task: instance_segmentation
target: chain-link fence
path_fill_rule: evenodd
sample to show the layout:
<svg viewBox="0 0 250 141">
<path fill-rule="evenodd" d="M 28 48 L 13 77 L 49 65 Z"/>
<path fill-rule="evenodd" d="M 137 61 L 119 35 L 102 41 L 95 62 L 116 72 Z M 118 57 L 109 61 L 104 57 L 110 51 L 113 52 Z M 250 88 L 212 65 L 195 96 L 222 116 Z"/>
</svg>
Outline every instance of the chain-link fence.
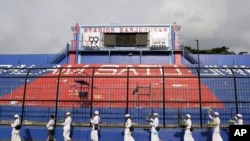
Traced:
<svg viewBox="0 0 250 141">
<path fill-rule="evenodd" d="M 0 68 L 0 124 L 9 124 L 13 119 L 13 114 L 19 114 L 22 124 L 31 125 L 43 125 L 48 121 L 49 115 L 54 114 L 58 124 L 64 120 L 66 112 L 71 112 L 74 126 L 89 126 L 89 119 L 96 109 L 100 112 L 102 126 L 123 126 L 125 113 L 131 114 L 135 126 L 143 127 L 148 125 L 147 119 L 151 114 L 156 112 L 159 114 L 160 124 L 163 127 L 177 127 L 185 114 L 191 114 L 194 127 L 205 127 L 209 121 L 208 112 L 211 109 L 220 113 L 221 121 L 222 125 L 227 126 L 228 120 L 234 118 L 235 113 L 242 113 L 246 124 L 250 122 L 250 86 L 250 69 L 246 68 L 222 68 L 206 67 L 202 68 L 190 67 L 146 67 L 87 67 L 83 65 L 83 67 L 61 67 L 39 68 Z"/>
</svg>

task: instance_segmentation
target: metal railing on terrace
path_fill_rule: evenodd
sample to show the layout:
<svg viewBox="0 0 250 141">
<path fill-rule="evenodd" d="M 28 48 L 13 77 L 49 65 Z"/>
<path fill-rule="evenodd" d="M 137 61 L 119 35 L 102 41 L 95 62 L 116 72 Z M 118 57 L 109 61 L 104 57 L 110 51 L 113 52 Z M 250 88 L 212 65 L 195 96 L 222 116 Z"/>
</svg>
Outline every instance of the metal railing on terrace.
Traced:
<svg viewBox="0 0 250 141">
<path fill-rule="evenodd" d="M 194 127 L 206 127 L 209 120 L 208 115 L 209 109 L 219 112 L 222 126 L 228 127 L 228 120 L 234 118 L 235 113 L 242 113 L 245 123 L 250 123 L 250 86 L 250 68 L 232 68 L 204 67 L 198 68 L 194 67 L 174 66 L 144 66 L 130 67 L 132 66 L 92 67 L 83 66 L 79 67 L 68 66 L 62 67 L 62 66 L 46 68 L 13 68 L 15 67 L 0 68 L 0 124 L 9 124 L 13 119 L 13 114 L 19 114 L 23 125 L 43 125 L 47 122 L 49 115 L 54 114 L 58 125 L 64 120 L 66 112 L 71 112 L 74 126 L 90 126 L 89 119 L 97 109 L 100 114 L 102 126 L 113 126 L 122 127 L 124 122 L 124 117 L 127 113 L 131 114 L 134 125 L 140 127 L 147 127 L 149 123 L 145 120 L 153 113 L 158 112 L 161 127 L 178 127 L 178 126 L 185 114 L 191 114 Z"/>
</svg>

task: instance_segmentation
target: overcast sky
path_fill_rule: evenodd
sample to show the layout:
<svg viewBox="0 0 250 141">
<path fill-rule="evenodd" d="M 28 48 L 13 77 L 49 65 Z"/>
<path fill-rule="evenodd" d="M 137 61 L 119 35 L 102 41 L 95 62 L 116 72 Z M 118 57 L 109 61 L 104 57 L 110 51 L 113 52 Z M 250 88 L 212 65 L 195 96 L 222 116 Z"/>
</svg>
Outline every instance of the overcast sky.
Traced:
<svg viewBox="0 0 250 141">
<path fill-rule="evenodd" d="M 198 39 L 200 44 L 200 49 L 207 49 L 217 47 L 226 46 L 237 53 L 241 51 L 246 51 L 250 53 L 250 4 L 250 0 L 162 0 L 21 0 L 0 0 L 0 54 L 51 54 L 58 53 L 65 48 L 67 43 L 70 43 L 73 38 L 72 32 L 70 27 L 78 23 L 81 25 L 106 25 L 111 23 L 128 24 L 171 24 L 175 22 L 181 26 L 180 37 L 184 45 L 195 48 L 196 44 L 195 40 Z"/>
</svg>

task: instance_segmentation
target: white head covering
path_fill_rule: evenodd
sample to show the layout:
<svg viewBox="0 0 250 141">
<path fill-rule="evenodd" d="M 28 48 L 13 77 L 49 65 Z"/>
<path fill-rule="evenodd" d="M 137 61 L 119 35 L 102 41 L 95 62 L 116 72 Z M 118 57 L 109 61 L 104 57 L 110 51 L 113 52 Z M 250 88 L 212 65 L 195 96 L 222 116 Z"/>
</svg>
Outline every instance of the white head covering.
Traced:
<svg viewBox="0 0 250 141">
<path fill-rule="evenodd" d="M 153 115 L 158 116 L 158 113 L 154 113 Z"/>
<path fill-rule="evenodd" d="M 130 114 L 126 114 L 125 117 L 130 117 Z"/>
<path fill-rule="evenodd" d="M 99 114 L 99 111 L 97 111 L 93 112 L 97 115 Z"/>
<path fill-rule="evenodd" d="M 68 112 L 67 111 L 66 115 L 70 115 L 72 113 Z"/>
<path fill-rule="evenodd" d="M 235 115 L 240 118 L 242 118 L 242 115 L 240 114 Z"/>
<path fill-rule="evenodd" d="M 191 115 L 190 114 L 186 114 L 186 117 L 191 118 Z"/>
<path fill-rule="evenodd" d="M 215 115 L 219 116 L 219 113 L 218 112 L 214 112 L 214 116 Z"/>
<path fill-rule="evenodd" d="M 19 115 L 17 114 L 14 115 L 15 118 L 19 118 Z"/>
</svg>

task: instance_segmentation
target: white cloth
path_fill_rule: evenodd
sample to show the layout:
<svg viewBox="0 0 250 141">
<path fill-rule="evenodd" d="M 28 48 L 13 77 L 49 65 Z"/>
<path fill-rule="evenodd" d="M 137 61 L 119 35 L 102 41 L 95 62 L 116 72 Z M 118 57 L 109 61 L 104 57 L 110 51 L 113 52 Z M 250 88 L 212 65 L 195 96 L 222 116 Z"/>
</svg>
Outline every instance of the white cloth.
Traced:
<svg viewBox="0 0 250 141">
<path fill-rule="evenodd" d="M 192 135 L 192 131 L 191 133 L 190 129 L 192 125 L 192 121 L 189 119 L 183 121 L 187 124 L 185 125 L 187 125 L 185 130 L 184 137 L 184 141 L 194 141 L 194 139 Z"/>
<path fill-rule="evenodd" d="M 151 141 L 159 141 L 160 140 L 158 136 L 158 131 L 154 128 L 156 127 L 151 127 Z"/>
<path fill-rule="evenodd" d="M 97 115 L 94 116 L 94 117 L 90 119 L 91 125 L 92 123 L 91 137 L 91 141 L 98 141 L 99 139 L 98 134 L 98 130 L 93 129 L 95 128 L 95 126 L 94 128 L 95 124 L 99 124 L 100 120 L 100 117 Z"/>
<path fill-rule="evenodd" d="M 223 141 L 223 140 L 220 134 L 220 118 L 218 117 L 213 117 L 210 115 L 209 114 L 209 118 L 218 124 L 213 128 L 212 141 Z"/>
<path fill-rule="evenodd" d="M 238 121 L 237 119 L 235 124 L 238 125 L 243 125 L 243 120 L 242 119 L 238 119 Z"/>
<path fill-rule="evenodd" d="M 97 124 L 99 124 L 100 120 L 100 117 L 97 115 L 94 116 L 94 117 L 90 119 L 90 121 L 92 125 L 92 129 L 94 129 L 94 125 Z"/>
<path fill-rule="evenodd" d="M 70 134 L 70 130 L 63 130 L 63 133 L 64 141 L 71 141 Z"/>
<path fill-rule="evenodd" d="M 19 133 L 13 133 L 11 137 L 11 141 L 21 141 L 21 139 Z"/>
<path fill-rule="evenodd" d="M 235 121 L 235 125 L 243 125 L 243 119 L 239 119 L 236 117 L 235 116 L 236 123 Z"/>
<path fill-rule="evenodd" d="M 53 130 L 54 128 L 55 123 L 54 119 L 50 119 L 46 126 L 48 130 Z"/>
<path fill-rule="evenodd" d="M 159 125 L 159 121 L 158 117 L 155 117 L 153 120 L 151 117 L 150 122 L 151 120 L 150 125 L 152 126 L 151 129 L 151 141 L 159 141 L 160 140 L 158 136 L 158 130 L 157 132 L 156 127 L 160 126 Z"/>
<path fill-rule="evenodd" d="M 132 120 L 129 118 L 128 118 L 125 124 L 124 137 L 124 141 L 134 141 L 134 137 L 133 139 L 132 134 L 129 128 L 132 126 Z"/>
<path fill-rule="evenodd" d="M 20 135 L 20 131 L 15 129 L 15 127 L 21 123 L 18 117 L 17 119 L 15 119 L 14 123 L 11 124 L 12 130 L 11 141 L 21 141 Z"/>
<path fill-rule="evenodd" d="M 64 141 L 70 141 L 71 140 L 70 135 L 71 126 L 72 120 L 70 116 L 69 116 L 64 120 L 66 121 L 62 124 L 64 125 L 63 130 L 64 130 L 63 133 Z"/>
<path fill-rule="evenodd" d="M 150 124 L 152 127 L 156 127 L 159 126 L 159 121 L 158 117 L 155 117 L 153 120 L 151 117 L 150 122 L 151 120 Z"/>
<path fill-rule="evenodd" d="M 98 135 L 98 130 L 93 130 L 92 128 L 91 133 L 91 141 L 98 141 L 99 140 Z"/>
</svg>

